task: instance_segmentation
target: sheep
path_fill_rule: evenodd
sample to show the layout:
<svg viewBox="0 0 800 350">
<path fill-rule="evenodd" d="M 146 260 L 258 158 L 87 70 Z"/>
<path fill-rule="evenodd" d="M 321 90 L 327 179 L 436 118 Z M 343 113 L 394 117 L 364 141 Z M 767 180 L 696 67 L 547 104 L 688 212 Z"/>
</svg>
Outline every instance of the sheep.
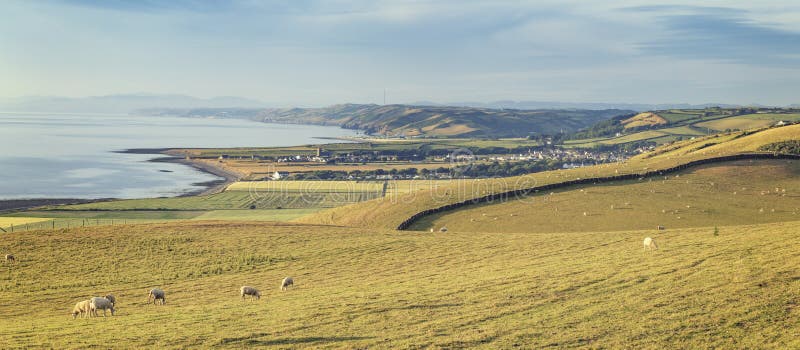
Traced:
<svg viewBox="0 0 800 350">
<path fill-rule="evenodd" d="M 116 305 L 116 301 L 115 297 L 111 294 L 108 294 L 104 297 L 107 299 L 113 304 L 111 305 Z"/>
<path fill-rule="evenodd" d="M 661 225 L 658 225 L 657 228 L 657 230 L 665 230 L 665 227 Z"/>
<path fill-rule="evenodd" d="M 646 251 L 649 250 L 658 249 L 655 240 L 650 237 L 646 237 L 643 241 L 644 250 Z"/>
<path fill-rule="evenodd" d="M 91 300 L 85 300 L 77 303 L 75 305 L 71 314 L 72 314 L 73 319 L 76 319 L 79 314 L 81 315 L 81 318 L 88 317 L 91 315 L 91 308 L 90 303 L 91 305 Z"/>
<path fill-rule="evenodd" d="M 432 227 L 430 230 L 430 233 L 433 233 L 434 231 L 434 230 Z"/>
<path fill-rule="evenodd" d="M 251 301 L 254 297 L 256 300 L 260 299 L 260 293 L 256 288 L 248 286 L 242 286 L 240 289 L 240 293 L 242 300 L 244 300 L 246 295 L 247 296 L 251 296 Z"/>
<path fill-rule="evenodd" d="M 14 255 L 10 254 L 6 254 L 5 257 L 5 261 L 11 263 L 15 263 L 16 261 L 16 259 Z"/>
<path fill-rule="evenodd" d="M 153 288 L 155 289 L 150 290 L 148 296 L 148 301 L 146 302 L 150 303 L 151 298 L 154 305 L 156 304 L 156 300 L 161 300 L 161 304 L 164 305 L 165 303 L 165 292 L 162 290 L 157 288 Z"/>
<path fill-rule="evenodd" d="M 293 286 L 293 278 L 291 277 L 286 277 L 282 280 L 281 285 L 281 290 L 287 290 L 289 286 Z"/>
<path fill-rule="evenodd" d="M 97 311 L 98 309 L 102 309 L 104 313 L 104 317 L 106 317 L 106 310 L 109 309 L 111 310 L 111 315 L 114 316 L 115 314 L 115 309 L 113 303 L 109 300 L 103 297 L 94 297 L 90 299 L 90 306 L 91 312 L 94 316 L 98 316 Z"/>
<path fill-rule="evenodd" d="M 447 232 L 448 230 L 446 226 L 444 226 L 440 228 L 439 231 L 440 232 Z"/>
</svg>

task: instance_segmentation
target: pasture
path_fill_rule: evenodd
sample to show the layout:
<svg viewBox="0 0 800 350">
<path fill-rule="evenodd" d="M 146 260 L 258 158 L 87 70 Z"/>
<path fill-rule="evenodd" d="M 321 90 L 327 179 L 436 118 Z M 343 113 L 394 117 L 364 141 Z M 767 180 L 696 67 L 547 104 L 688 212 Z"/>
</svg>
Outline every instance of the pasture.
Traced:
<svg viewBox="0 0 800 350">
<path fill-rule="evenodd" d="M 800 114 L 776 114 L 765 113 L 761 114 L 752 114 L 714 120 L 696 124 L 696 126 L 701 127 L 708 128 L 719 131 L 730 129 L 738 129 L 743 130 L 761 128 L 773 125 L 779 121 L 793 122 L 800 121 Z"/>
<path fill-rule="evenodd" d="M 798 348 L 800 265 L 795 222 L 721 228 L 716 236 L 711 228 L 678 229 L 656 234 L 638 231 L 578 233 L 518 234 L 394 232 L 368 229 L 282 224 L 184 222 L 7 234 L 0 246 L 0 252 L 13 252 L 19 259 L 16 265 L 0 265 L 0 341 L 6 348 L 185 348 L 189 347 L 356 348 L 554 348 L 577 347 L 611 348 Z M 117 316 L 74 320 L 68 314 L 75 302 L 108 292 L 117 296 Z M 241 301 L 237 290 L 244 283 L 262 289 L 261 301 Z M 147 290 L 156 286 L 166 290 L 167 305 L 146 305 Z M 642 237 L 655 236 L 660 250 L 642 252 Z M 281 278 L 291 275 L 296 287 L 283 293 L 278 288 Z"/>
<path fill-rule="evenodd" d="M 744 161 L 705 166 L 669 176 L 644 180 L 576 187 L 566 190 L 511 199 L 507 202 L 472 206 L 465 209 L 428 217 L 415 224 L 412 229 L 425 230 L 447 226 L 450 231 L 512 232 L 574 232 L 654 229 L 661 224 L 670 229 L 687 227 L 722 226 L 800 220 L 800 161 Z"/>
<path fill-rule="evenodd" d="M 325 181 L 278 181 L 274 182 L 260 181 L 258 182 L 239 182 L 232 184 L 229 190 L 216 194 L 200 196 L 122 200 L 57 207 L 63 210 L 143 211 L 195 211 L 218 210 L 251 209 L 279 209 L 290 208 L 297 209 L 320 208 L 328 208 L 382 197 L 382 183 L 354 183 L 350 184 Z"/>
</svg>

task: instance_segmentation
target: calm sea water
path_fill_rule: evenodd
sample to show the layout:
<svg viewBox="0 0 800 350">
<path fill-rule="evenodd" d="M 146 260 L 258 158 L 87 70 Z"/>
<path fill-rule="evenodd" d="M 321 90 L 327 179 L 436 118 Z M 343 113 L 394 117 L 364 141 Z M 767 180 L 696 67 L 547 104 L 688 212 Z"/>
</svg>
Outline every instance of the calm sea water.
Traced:
<svg viewBox="0 0 800 350">
<path fill-rule="evenodd" d="M 124 116 L 18 114 L 0 113 L 0 199 L 43 198 L 140 198 L 178 195 L 203 188 L 192 184 L 219 179 L 217 177 L 180 164 L 147 162 L 159 155 L 121 154 L 112 151 L 136 148 L 206 147 L 283 146 L 297 145 L 321 142 L 314 137 L 352 136 L 355 132 L 335 127 L 271 124 L 243 120 Z"/>
</svg>

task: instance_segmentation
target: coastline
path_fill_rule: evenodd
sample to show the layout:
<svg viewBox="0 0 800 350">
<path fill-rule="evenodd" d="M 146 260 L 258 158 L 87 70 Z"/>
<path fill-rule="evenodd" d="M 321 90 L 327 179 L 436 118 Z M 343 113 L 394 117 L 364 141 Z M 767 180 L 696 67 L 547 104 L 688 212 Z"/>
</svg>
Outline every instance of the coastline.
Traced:
<svg viewBox="0 0 800 350">
<path fill-rule="evenodd" d="M 195 183 L 192 185 L 205 187 L 206 188 L 187 192 L 176 197 L 183 197 L 201 195 L 208 195 L 222 192 L 230 184 L 237 181 L 242 177 L 237 174 L 226 170 L 209 163 L 196 161 L 191 159 L 187 159 L 179 154 L 179 148 L 136 148 L 132 149 L 127 149 L 113 152 L 117 153 L 162 155 L 158 157 L 148 160 L 148 162 L 163 162 L 180 164 L 191 167 L 199 171 L 222 178 L 219 180 L 213 180 L 205 182 Z"/>
<path fill-rule="evenodd" d="M 163 157 L 150 160 L 154 162 L 166 162 L 182 164 L 187 166 L 191 166 L 199 171 L 223 178 L 223 179 L 192 184 L 194 185 L 207 187 L 204 189 L 200 189 L 182 194 L 177 197 L 182 197 L 202 195 L 209 195 L 219 193 L 223 191 L 231 184 L 237 181 L 241 178 L 239 175 L 208 163 L 195 161 L 177 157 Z"/>
</svg>

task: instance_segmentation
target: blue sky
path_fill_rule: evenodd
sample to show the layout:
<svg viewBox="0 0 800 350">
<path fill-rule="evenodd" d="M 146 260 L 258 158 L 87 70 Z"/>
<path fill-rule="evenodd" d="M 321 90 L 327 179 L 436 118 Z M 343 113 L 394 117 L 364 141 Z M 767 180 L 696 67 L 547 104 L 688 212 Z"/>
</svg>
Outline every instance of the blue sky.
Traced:
<svg viewBox="0 0 800 350">
<path fill-rule="evenodd" d="M 502 1 L 315 1 L 311 0 L 243 1 L 4 0 L 0 4 L 0 98 L 32 95 L 83 96 L 131 93 L 177 93 L 201 97 L 238 96 L 258 99 L 279 106 L 316 106 L 347 102 L 380 104 L 385 87 L 391 103 L 517 100 L 546 101 L 655 103 L 704 102 L 781 104 L 800 103 L 800 1 Z"/>
</svg>

